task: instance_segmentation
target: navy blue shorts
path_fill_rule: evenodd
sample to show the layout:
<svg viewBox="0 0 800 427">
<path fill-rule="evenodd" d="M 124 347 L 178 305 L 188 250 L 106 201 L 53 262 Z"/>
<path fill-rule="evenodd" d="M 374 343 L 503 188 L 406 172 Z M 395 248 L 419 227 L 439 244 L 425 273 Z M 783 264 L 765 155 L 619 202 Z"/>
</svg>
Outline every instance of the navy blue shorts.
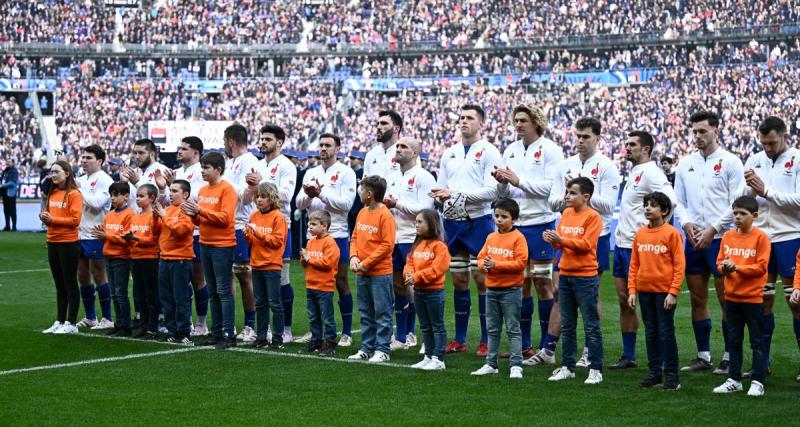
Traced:
<svg viewBox="0 0 800 427">
<path fill-rule="evenodd" d="M 250 248 L 244 236 L 244 230 L 235 230 L 236 241 L 236 245 L 234 249 L 234 263 L 249 263 L 250 259 Z"/>
<path fill-rule="evenodd" d="M 477 256 L 483 247 L 489 234 L 495 231 L 495 226 L 492 214 L 473 219 L 461 221 L 447 220 L 443 221 L 445 240 L 451 256 L 459 255 L 466 251 L 473 256 Z"/>
<path fill-rule="evenodd" d="M 103 250 L 103 241 L 98 239 L 89 239 L 85 240 L 80 240 L 81 257 L 92 259 L 98 259 L 96 260 L 104 259 Z"/>
<path fill-rule="evenodd" d="M 768 268 L 768 272 L 774 274 L 776 273 L 783 277 L 792 277 L 795 275 L 796 259 L 797 253 L 800 249 L 800 239 L 785 241 L 771 244 L 771 253 Z M 791 288 L 793 284 L 789 283 L 783 286 Z"/>
<path fill-rule="evenodd" d="M 597 249 L 596 253 L 598 262 L 598 273 L 601 273 L 610 269 L 610 233 L 599 237 Z M 562 253 L 562 250 L 556 250 L 554 255 L 555 259 L 553 271 L 559 271 L 558 266 Z"/>
<path fill-rule="evenodd" d="M 529 260 L 543 261 L 544 260 L 553 260 L 555 251 L 552 245 L 544 241 L 542 235 L 545 230 L 555 230 L 555 221 L 547 223 L 528 226 L 520 226 L 516 228 L 522 233 L 525 238 L 527 243 Z"/>
<path fill-rule="evenodd" d="M 699 250 L 695 250 L 687 240 L 685 245 L 686 275 L 713 273 L 714 276 L 719 277 L 722 275 L 717 268 L 717 257 L 720 249 L 721 239 L 714 239 L 707 248 Z"/>
<path fill-rule="evenodd" d="M 195 235 L 194 237 L 193 235 L 193 245 L 194 257 L 193 261 L 196 262 L 200 262 L 200 250 L 199 235 Z"/>
<path fill-rule="evenodd" d="M 350 256 L 349 247 L 350 243 L 348 238 L 334 238 L 335 241 L 339 249 L 340 253 L 339 264 L 349 264 L 350 260 Z"/>
<path fill-rule="evenodd" d="M 628 248 L 624 248 L 616 247 L 614 253 L 613 277 L 618 278 L 623 278 L 627 280 L 629 274 L 629 270 L 632 253 L 632 249 Z"/>
<path fill-rule="evenodd" d="M 283 259 L 286 260 L 291 259 L 292 255 L 292 237 L 290 231 L 290 229 L 287 229 L 285 248 L 283 255 Z"/>
<path fill-rule="evenodd" d="M 405 266 L 407 257 L 412 244 L 408 243 L 396 243 L 393 250 L 392 257 L 393 266 L 393 270 L 397 272 L 397 271 L 402 272 Z"/>
</svg>

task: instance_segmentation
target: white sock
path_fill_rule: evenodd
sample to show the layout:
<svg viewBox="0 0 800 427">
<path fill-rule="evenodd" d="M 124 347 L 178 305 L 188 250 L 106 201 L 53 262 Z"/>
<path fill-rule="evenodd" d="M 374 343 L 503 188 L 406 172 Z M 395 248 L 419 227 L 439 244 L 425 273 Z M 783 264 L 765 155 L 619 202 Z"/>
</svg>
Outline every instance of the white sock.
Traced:
<svg viewBox="0 0 800 427">
<path fill-rule="evenodd" d="M 724 361 L 730 361 L 730 356 L 729 352 L 724 352 L 722 359 Z"/>
<path fill-rule="evenodd" d="M 712 361 L 711 360 L 711 353 L 708 351 L 701 351 L 703 352 L 698 352 L 698 357 L 708 362 Z"/>
</svg>

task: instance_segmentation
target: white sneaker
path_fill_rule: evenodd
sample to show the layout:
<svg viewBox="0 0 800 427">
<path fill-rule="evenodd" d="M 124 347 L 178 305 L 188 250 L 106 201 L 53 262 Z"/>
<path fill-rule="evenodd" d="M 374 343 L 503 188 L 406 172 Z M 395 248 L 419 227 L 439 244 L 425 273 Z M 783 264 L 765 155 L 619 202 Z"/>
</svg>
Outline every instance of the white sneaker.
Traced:
<svg viewBox="0 0 800 427">
<path fill-rule="evenodd" d="M 603 376 L 601 371 L 596 369 L 590 369 L 589 374 L 587 378 L 584 382 L 586 384 L 598 384 L 602 382 L 603 380 Z"/>
<path fill-rule="evenodd" d="M 271 326 L 268 326 L 266 339 L 267 339 L 268 342 L 271 342 L 272 340 L 272 335 Z"/>
<path fill-rule="evenodd" d="M 204 322 L 197 322 L 193 327 L 192 331 L 190 332 L 190 336 L 194 337 L 197 336 L 205 336 L 209 334 L 207 326 Z"/>
<path fill-rule="evenodd" d="M 510 373 L 509 378 L 514 379 L 522 379 L 523 377 L 523 368 L 518 366 L 512 366 L 510 369 Z"/>
<path fill-rule="evenodd" d="M 417 337 L 412 333 L 407 333 L 406 343 L 408 347 L 416 347 L 418 343 L 417 341 Z"/>
<path fill-rule="evenodd" d="M 51 334 L 53 333 L 63 325 L 61 322 L 55 321 L 52 326 L 42 331 L 43 334 Z"/>
<path fill-rule="evenodd" d="M 730 378 L 728 378 L 723 384 L 713 389 L 713 393 L 731 393 L 736 392 L 744 390 L 740 381 L 736 381 Z"/>
<path fill-rule="evenodd" d="M 762 396 L 766 393 L 765 392 L 763 384 L 757 381 L 752 381 L 749 389 L 747 393 L 748 396 L 752 396 L 757 397 Z"/>
<path fill-rule="evenodd" d="M 369 353 L 367 353 L 361 350 L 360 349 L 357 353 L 352 355 L 347 358 L 350 360 L 359 360 L 366 361 L 370 359 L 370 357 Z"/>
<path fill-rule="evenodd" d="M 253 342 L 256 340 L 256 332 L 251 327 L 247 326 L 245 326 L 242 331 L 236 338 L 239 340 L 241 340 L 246 343 Z"/>
<path fill-rule="evenodd" d="M 417 369 L 421 369 L 431 361 L 431 360 L 432 359 L 427 356 L 425 356 L 421 361 L 411 366 L 413 368 Z"/>
<path fill-rule="evenodd" d="M 294 342 L 294 339 L 290 331 L 287 331 L 285 330 L 282 335 L 283 344 L 286 344 Z"/>
<path fill-rule="evenodd" d="M 158 327 L 158 332 L 162 334 L 168 334 L 169 332 L 168 330 L 165 325 L 164 327 L 163 325 Z M 94 329 L 93 327 L 92 329 Z"/>
<path fill-rule="evenodd" d="M 575 374 L 568 368 L 563 366 L 551 372 L 553 373 L 548 379 L 548 381 L 560 381 L 574 378 Z"/>
<path fill-rule="evenodd" d="M 476 376 L 481 376 L 494 374 L 498 374 L 499 370 L 496 368 L 494 368 L 487 364 L 484 364 L 482 367 L 475 371 L 471 372 L 471 375 Z"/>
<path fill-rule="evenodd" d="M 350 347 L 352 344 L 352 340 L 351 336 L 347 335 L 342 335 L 338 343 L 337 342 L 337 347 Z"/>
<path fill-rule="evenodd" d="M 303 343 L 303 344 L 307 343 L 311 341 L 312 335 L 309 331 L 307 333 L 299 337 L 293 338 L 295 343 Z"/>
<path fill-rule="evenodd" d="M 582 355 L 578 361 L 576 363 L 576 367 L 583 368 L 587 368 L 590 366 L 588 348 L 584 348 L 583 351 Z"/>
<path fill-rule="evenodd" d="M 57 329 L 52 332 L 54 334 L 75 334 L 79 333 L 79 329 L 74 325 L 73 325 L 68 321 L 66 321 Z"/>
<path fill-rule="evenodd" d="M 534 366 L 548 364 L 555 364 L 555 355 L 550 353 L 545 349 L 540 349 L 539 351 L 528 359 L 524 360 L 522 363 L 527 366 Z"/>
<path fill-rule="evenodd" d="M 393 339 L 390 343 L 390 351 L 406 350 L 409 348 L 408 344 L 406 343 L 401 342 L 395 339 Z"/>
<path fill-rule="evenodd" d="M 368 361 L 370 363 L 376 364 L 388 362 L 390 358 L 389 354 L 380 351 L 376 351 L 373 355 Z"/>
<path fill-rule="evenodd" d="M 421 344 L 420 349 L 418 353 L 421 354 L 425 354 L 425 343 Z M 799 373 L 798 378 L 800 378 L 800 374 Z M 800 381 L 800 379 L 797 380 Z"/>
<path fill-rule="evenodd" d="M 101 320 L 94 326 L 90 328 L 93 330 L 100 330 L 111 329 L 114 327 L 114 323 L 110 320 L 105 318 L 101 318 Z"/>
<path fill-rule="evenodd" d="M 444 362 L 439 360 L 437 356 L 433 356 L 428 364 L 421 368 L 422 370 L 431 371 L 445 370 L 446 368 L 445 364 Z"/>
<path fill-rule="evenodd" d="M 80 328 L 91 328 L 97 325 L 98 324 L 97 320 L 85 318 L 84 318 L 78 322 L 75 326 L 79 327 Z"/>
</svg>

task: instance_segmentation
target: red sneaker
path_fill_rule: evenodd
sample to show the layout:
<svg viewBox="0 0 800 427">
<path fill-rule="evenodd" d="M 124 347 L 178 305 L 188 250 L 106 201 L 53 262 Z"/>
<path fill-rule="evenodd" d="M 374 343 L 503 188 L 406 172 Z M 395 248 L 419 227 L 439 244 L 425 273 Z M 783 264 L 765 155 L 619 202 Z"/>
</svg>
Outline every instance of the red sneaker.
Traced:
<svg viewBox="0 0 800 427">
<path fill-rule="evenodd" d="M 445 353 L 447 353 L 466 352 L 468 348 L 468 344 L 466 343 L 463 344 L 456 340 L 453 340 L 449 342 L 445 348 Z"/>
<path fill-rule="evenodd" d="M 486 357 L 488 353 L 488 345 L 485 343 L 480 343 L 478 348 L 476 351 L 475 355 L 478 357 Z"/>
<path fill-rule="evenodd" d="M 532 348 L 528 348 L 523 350 L 522 354 L 523 358 L 528 358 L 532 357 L 535 353 L 535 352 Z M 501 352 L 498 356 L 502 359 L 509 359 L 510 357 L 510 352 Z"/>
</svg>

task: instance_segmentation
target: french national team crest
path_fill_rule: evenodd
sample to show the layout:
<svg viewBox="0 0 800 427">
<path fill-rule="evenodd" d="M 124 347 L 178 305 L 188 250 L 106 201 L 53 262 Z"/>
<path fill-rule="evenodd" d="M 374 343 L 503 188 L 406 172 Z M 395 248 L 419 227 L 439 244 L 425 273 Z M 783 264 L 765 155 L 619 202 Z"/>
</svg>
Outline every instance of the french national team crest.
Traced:
<svg viewBox="0 0 800 427">
<path fill-rule="evenodd" d="M 639 185 L 641 181 L 644 171 L 641 171 L 633 180 L 633 188 L 634 190 L 638 190 Z"/>
<path fill-rule="evenodd" d="M 412 176 L 407 182 L 408 187 L 407 190 L 408 191 L 410 192 L 414 190 L 415 180 L 415 176 Z"/>
<path fill-rule="evenodd" d="M 484 150 L 482 149 L 474 155 L 474 163 L 479 164 L 481 160 L 482 155 Z"/>
<path fill-rule="evenodd" d="M 335 175 L 331 176 L 330 181 L 331 185 L 335 185 L 337 182 L 339 178 L 339 173 L 337 170 L 337 172 Z"/>
<path fill-rule="evenodd" d="M 534 152 L 533 156 L 535 165 L 540 165 L 542 162 L 541 158 L 542 156 L 542 147 L 540 146 L 537 151 Z"/>
<path fill-rule="evenodd" d="M 271 177 L 274 179 L 277 174 L 277 172 L 279 167 L 280 166 L 276 165 L 270 170 Z"/>
<path fill-rule="evenodd" d="M 723 164 L 723 160 L 721 159 L 720 159 L 717 164 L 716 163 L 713 167 L 713 172 L 715 177 L 719 177 L 722 173 L 723 167 L 722 169 Z"/>
<path fill-rule="evenodd" d="M 790 160 L 785 163 L 784 166 L 785 170 L 784 171 L 784 175 L 789 176 L 791 176 L 794 165 L 795 156 L 792 156 Z"/>
<path fill-rule="evenodd" d="M 592 178 L 594 181 L 598 181 L 599 177 L 599 161 L 591 171 L 590 172 Z"/>
</svg>

